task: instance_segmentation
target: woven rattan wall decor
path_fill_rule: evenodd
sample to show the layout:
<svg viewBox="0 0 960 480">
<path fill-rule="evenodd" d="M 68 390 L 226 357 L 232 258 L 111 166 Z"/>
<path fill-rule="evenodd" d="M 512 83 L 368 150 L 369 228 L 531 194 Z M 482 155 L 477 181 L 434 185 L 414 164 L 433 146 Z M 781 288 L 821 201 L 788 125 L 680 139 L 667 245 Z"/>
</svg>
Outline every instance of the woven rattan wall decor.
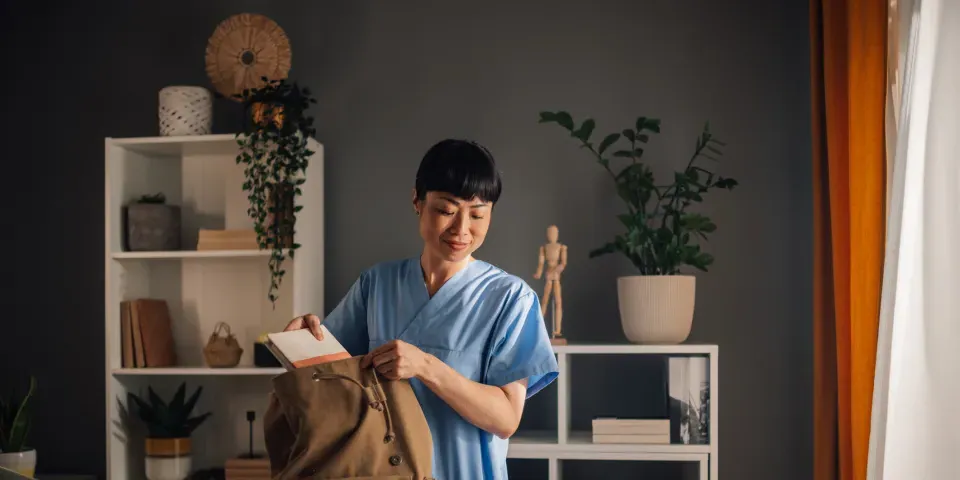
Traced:
<svg viewBox="0 0 960 480">
<path fill-rule="evenodd" d="M 215 89 L 224 96 L 239 101 L 235 96 L 245 89 L 263 86 L 262 76 L 272 80 L 287 78 L 291 63 L 291 50 L 289 40 L 283 29 L 275 22 L 269 18 L 259 14 L 243 13 L 229 17 L 220 23 L 208 41 L 205 58 L 207 73 Z"/>
</svg>

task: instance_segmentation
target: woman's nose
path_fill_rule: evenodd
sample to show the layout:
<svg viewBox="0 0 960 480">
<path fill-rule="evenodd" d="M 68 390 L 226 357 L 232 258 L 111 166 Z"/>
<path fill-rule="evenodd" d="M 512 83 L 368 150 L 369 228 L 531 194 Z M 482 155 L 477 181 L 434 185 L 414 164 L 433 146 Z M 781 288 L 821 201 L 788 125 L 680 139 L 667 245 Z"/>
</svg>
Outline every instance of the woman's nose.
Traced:
<svg viewBox="0 0 960 480">
<path fill-rule="evenodd" d="M 451 231 L 458 233 L 465 233 L 469 231 L 469 219 L 467 214 L 461 213 L 455 217 L 455 219 L 452 226 L 451 224 Z"/>
</svg>

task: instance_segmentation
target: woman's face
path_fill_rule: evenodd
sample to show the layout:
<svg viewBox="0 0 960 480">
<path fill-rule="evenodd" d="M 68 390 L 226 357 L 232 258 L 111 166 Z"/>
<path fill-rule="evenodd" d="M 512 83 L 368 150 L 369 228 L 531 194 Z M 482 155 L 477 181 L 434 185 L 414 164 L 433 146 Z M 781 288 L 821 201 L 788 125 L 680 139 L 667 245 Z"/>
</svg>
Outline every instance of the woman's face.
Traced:
<svg viewBox="0 0 960 480">
<path fill-rule="evenodd" d="M 477 199 L 463 199 L 441 192 L 428 192 L 424 200 L 419 201 L 414 190 L 413 201 L 414 207 L 419 214 L 419 230 L 427 252 L 436 257 L 451 262 L 461 261 L 467 258 L 482 245 L 490 224 L 493 204 Z"/>
</svg>

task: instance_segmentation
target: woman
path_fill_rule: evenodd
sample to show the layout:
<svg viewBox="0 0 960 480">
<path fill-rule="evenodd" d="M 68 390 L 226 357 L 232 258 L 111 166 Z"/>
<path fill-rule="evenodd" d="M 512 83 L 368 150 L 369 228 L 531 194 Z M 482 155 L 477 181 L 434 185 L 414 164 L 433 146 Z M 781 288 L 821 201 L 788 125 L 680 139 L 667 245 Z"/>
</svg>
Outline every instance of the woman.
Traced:
<svg viewBox="0 0 960 480">
<path fill-rule="evenodd" d="M 477 143 L 445 139 L 427 151 L 417 173 L 411 206 L 419 219 L 419 231 L 424 243 L 421 254 L 415 257 L 381 263 L 363 272 L 334 310 L 322 322 L 352 355 L 364 355 L 361 366 L 372 366 L 388 379 L 409 379 L 422 407 L 434 440 L 433 471 L 439 480 L 506 479 L 507 439 L 517 430 L 526 400 L 557 378 L 558 367 L 543 320 L 537 295 L 523 280 L 472 256 L 483 242 L 490 226 L 493 208 L 501 193 L 501 181 L 492 155 Z M 320 319 L 315 314 L 293 319 L 285 330 L 308 328 L 319 338 Z"/>
</svg>

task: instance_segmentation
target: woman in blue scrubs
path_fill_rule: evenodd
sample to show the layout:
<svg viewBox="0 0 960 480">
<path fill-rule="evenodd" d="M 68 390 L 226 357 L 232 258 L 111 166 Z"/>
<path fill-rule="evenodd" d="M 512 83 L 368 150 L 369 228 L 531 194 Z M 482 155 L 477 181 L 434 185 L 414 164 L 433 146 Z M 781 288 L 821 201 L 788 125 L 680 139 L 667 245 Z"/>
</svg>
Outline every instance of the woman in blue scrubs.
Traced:
<svg viewBox="0 0 960 480">
<path fill-rule="evenodd" d="M 523 280 L 473 256 L 486 237 L 502 187 L 495 161 L 486 149 L 472 141 L 444 140 L 430 148 L 420 163 L 412 195 L 412 209 L 418 219 L 424 249 L 417 256 L 379 263 L 362 272 L 342 300 L 322 322 L 352 355 L 364 355 L 362 365 L 372 365 L 388 379 L 409 379 L 422 407 L 434 440 L 434 475 L 440 480 L 507 479 L 507 442 L 518 427 L 526 399 L 537 393 L 557 377 L 558 367 L 540 309 L 538 296 Z M 286 330 L 308 328 L 320 338 L 320 317 L 310 314 L 291 320 Z"/>
</svg>

